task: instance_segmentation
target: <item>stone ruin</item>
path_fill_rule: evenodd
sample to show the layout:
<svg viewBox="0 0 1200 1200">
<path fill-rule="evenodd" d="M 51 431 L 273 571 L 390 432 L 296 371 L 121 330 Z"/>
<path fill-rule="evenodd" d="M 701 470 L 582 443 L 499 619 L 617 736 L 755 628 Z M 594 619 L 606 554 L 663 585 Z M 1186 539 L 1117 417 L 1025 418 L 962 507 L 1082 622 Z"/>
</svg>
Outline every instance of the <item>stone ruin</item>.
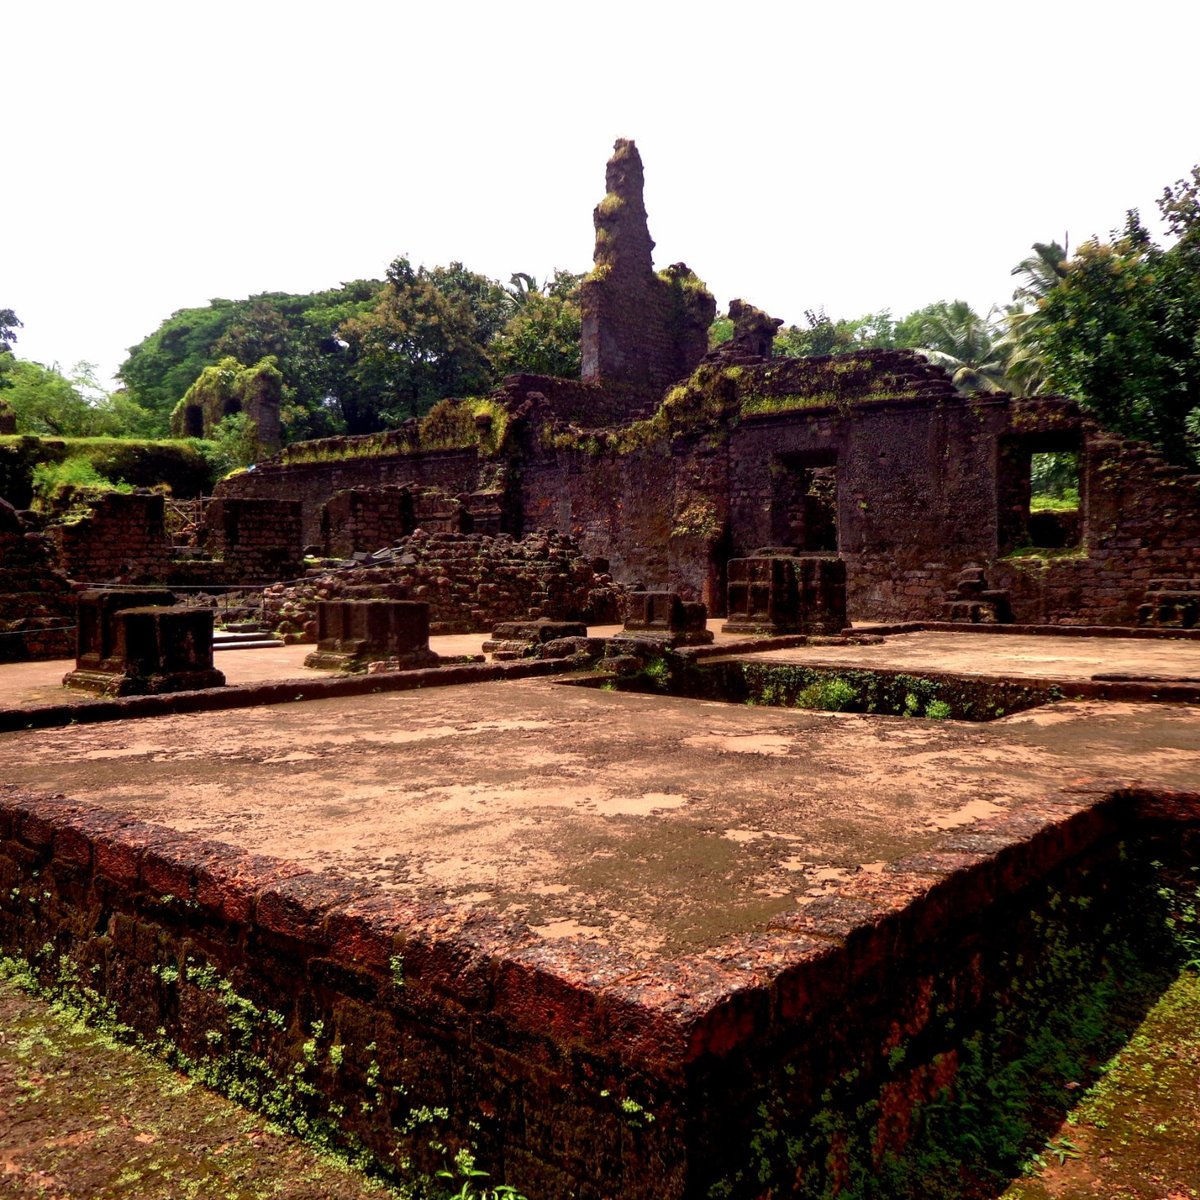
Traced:
<svg viewBox="0 0 1200 1200">
<path fill-rule="evenodd" d="M 75 601 L 69 581 L 56 569 L 53 543 L 39 531 L 33 520 L 0 497 L 0 663 L 31 659 L 67 657 L 74 645 Z"/>
<path fill-rule="evenodd" d="M 515 619 L 590 620 L 601 623 L 614 614 L 620 593 L 593 560 L 583 557 L 572 540 L 553 533 L 535 533 L 516 541 L 511 536 L 417 531 L 374 553 L 343 564 L 314 568 L 303 581 L 269 587 L 263 594 L 263 622 L 290 638 L 313 640 L 317 633 L 317 608 L 322 601 L 341 599 L 372 599 L 415 600 L 429 605 L 431 633 L 459 633 L 491 629 L 502 621 Z"/>
<path fill-rule="evenodd" d="M 787 548 L 765 548 L 748 558 L 732 560 L 729 564 L 728 619 L 722 627 L 724 632 L 777 635 L 803 633 L 827 635 L 840 633 L 847 627 L 845 563 L 832 555 L 800 555 Z"/>
<path fill-rule="evenodd" d="M 429 648 L 429 604 L 416 601 L 366 599 L 320 601 L 317 606 L 317 649 L 305 658 L 305 667 L 325 670 L 364 671 L 373 663 L 381 663 L 398 670 L 437 665 L 439 658 Z"/>
<path fill-rule="evenodd" d="M 627 614 L 622 633 L 644 641 L 653 641 L 665 647 L 704 645 L 713 642 L 714 636 L 707 628 L 707 609 L 702 603 L 684 600 L 677 593 L 666 591 L 635 591 L 627 597 Z"/>
<path fill-rule="evenodd" d="M 84 591 L 78 596 L 78 637 L 75 669 L 62 679 L 65 687 L 107 697 L 160 694 L 225 686 L 225 676 L 213 666 L 213 614 L 211 609 L 176 604 L 174 594 L 162 589 L 119 588 Z"/>
<path fill-rule="evenodd" d="M 656 274 L 653 268 L 651 240 L 643 198 L 644 176 L 640 154 L 632 141 L 618 138 L 606 169 L 606 194 L 594 211 L 595 237 L 594 268 L 581 287 L 582 331 L 582 379 L 662 388 L 689 374 L 708 351 L 708 330 L 717 312 L 713 297 L 683 262 Z"/>
<path fill-rule="evenodd" d="M 209 611 L 175 606 L 169 581 L 265 584 L 264 614 L 293 639 L 318 642 L 312 666 L 426 665 L 429 632 L 493 629 L 486 680 L 528 678 L 600 652 L 585 623 L 625 624 L 621 638 L 663 647 L 707 642 L 706 616 L 724 616 L 726 630 L 761 635 L 837 633 L 854 619 L 1044 625 L 1133 624 L 1174 632 L 1196 627 L 1200 589 L 1199 478 L 1102 429 L 1061 398 L 962 397 L 942 370 L 903 350 L 784 361 L 769 355 L 776 320 L 745 303 L 731 305 L 734 338 L 711 355 L 703 344 L 712 300 L 685 267 L 654 274 L 636 148 L 619 141 L 596 218 L 596 269 L 584 287 L 584 381 L 514 377 L 495 395 L 511 417 L 503 445 L 424 450 L 396 438 L 377 454 L 309 462 L 283 456 L 227 481 L 196 526 L 195 557 L 174 554 L 154 495 L 106 499 L 74 527 L 43 536 L 26 516 L 0 504 L 0 598 L 22 608 L 10 630 L 29 656 L 58 647 L 75 583 L 145 578 L 142 590 L 93 589 L 81 595 L 76 680 L 111 696 L 215 685 Z M 320 1025 L 346 1059 L 321 1080 L 364 1143 L 390 1154 L 410 1130 L 361 1099 L 381 1060 L 485 1137 L 488 1152 L 527 1171 L 532 1194 L 681 1200 L 703 1188 L 745 1198 L 793 1186 L 801 1168 L 840 1187 L 853 1167 L 845 1136 L 852 1128 L 867 1158 L 905 1146 L 921 1103 L 945 1096 L 956 1082 L 956 1038 L 1017 990 L 1011 961 L 1053 968 L 1040 926 L 1072 896 L 1100 949 L 1122 905 L 1129 831 L 1153 869 L 1200 846 L 1200 799 L 1138 786 L 1073 784 L 1068 790 L 922 845 L 881 872 L 862 871 L 706 950 L 633 958 L 574 936 L 543 936 L 521 922 L 344 879 L 72 802 L 0 792 L 0 943 L 31 955 L 55 943 L 147 1033 L 169 1023 L 198 1055 L 212 1053 L 213 994 L 189 973 L 197 953 L 281 1019 L 263 1023 L 264 1059 L 303 1065 Z M 1066 450 L 1080 455 L 1080 510 L 1063 516 L 1030 510 L 1032 456 Z M 820 1152 L 778 1164 L 752 1159 L 799 1115 L 840 1124 Z M 641 864 L 672 856 L 656 809 Z M 360 695 L 377 680 L 323 679 L 321 695 Z M 463 684 L 477 667 L 456 666 L 429 673 Z M 276 701 L 302 698 L 292 681 L 263 693 Z M 303 568 L 304 547 L 328 556 L 320 568 Z"/>
</svg>

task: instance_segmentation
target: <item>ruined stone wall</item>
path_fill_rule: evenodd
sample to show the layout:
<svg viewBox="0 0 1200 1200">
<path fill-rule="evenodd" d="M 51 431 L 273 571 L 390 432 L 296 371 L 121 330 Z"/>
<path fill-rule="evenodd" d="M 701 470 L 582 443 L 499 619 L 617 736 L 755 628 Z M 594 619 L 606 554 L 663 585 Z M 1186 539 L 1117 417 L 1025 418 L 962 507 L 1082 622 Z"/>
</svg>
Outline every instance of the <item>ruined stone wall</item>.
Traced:
<svg viewBox="0 0 1200 1200">
<path fill-rule="evenodd" d="M 264 467 L 222 483 L 222 494 L 298 499 L 304 505 L 306 543 L 320 539 L 320 508 L 338 489 L 415 482 L 456 496 L 491 487 L 497 527 L 512 532 L 550 528 L 575 539 L 586 555 L 607 558 L 619 582 L 672 588 L 722 614 L 725 563 L 772 544 L 838 552 L 846 561 L 850 614 L 858 620 L 928 620 L 940 618 L 944 598 L 968 564 L 984 570 L 989 588 L 1010 592 L 1013 619 L 1023 623 L 1132 624 L 1150 583 L 1163 579 L 1200 580 L 1197 478 L 1165 463 L 1147 447 L 1108 436 L 1063 399 L 1015 400 L 1005 395 L 962 397 L 944 373 L 910 351 L 866 351 L 846 356 L 706 366 L 682 392 L 642 427 L 580 428 L 554 408 L 582 391 L 540 392 L 541 379 L 516 376 L 505 385 L 524 432 L 496 459 L 452 451 Z M 1030 554 L 1029 469 L 1032 454 L 1074 448 L 1081 452 L 1081 501 L 1078 545 Z M 827 541 L 807 545 L 803 511 L 821 487 L 834 501 Z M 365 533 L 356 548 L 373 550 Z"/>
<path fill-rule="evenodd" d="M 661 397 L 661 391 L 658 387 L 613 381 L 575 380 L 525 374 L 506 377 L 501 391 L 517 406 L 527 398 L 546 405 L 553 416 L 584 428 L 604 427 L 650 415 Z"/>
<path fill-rule="evenodd" d="M 497 471 L 497 463 L 481 459 L 474 449 L 358 457 L 338 457 L 336 447 L 329 452 L 335 456 L 319 461 L 285 464 L 268 462 L 223 480 L 213 491 L 216 499 L 277 499 L 301 503 L 302 545 L 321 545 L 321 515 L 323 506 L 335 493 L 359 487 L 396 486 L 410 484 L 436 488 L 452 496 L 480 491 L 488 482 L 488 475 Z M 329 439 L 330 443 L 354 439 Z"/>
<path fill-rule="evenodd" d="M 321 546 L 323 556 L 348 558 L 357 553 L 373 553 L 420 529 L 436 533 L 459 532 L 500 533 L 500 498 L 497 494 L 483 493 L 453 497 L 433 488 L 403 485 L 374 488 L 356 488 L 337 493 L 323 506 Z"/>
<path fill-rule="evenodd" d="M 313 573 L 301 583 L 267 588 L 263 600 L 263 618 L 274 628 L 315 638 L 316 605 L 320 600 L 381 598 L 424 601 L 430 605 L 430 629 L 433 634 L 489 630 L 500 621 L 541 617 L 563 620 L 584 620 L 592 601 L 592 593 L 607 586 L 608 577 L 595 574 L 592 563 L 571 540 L 554 533 L 533 533 L 518 541 L 506 536 L 417 531 L 372 561 L 355 568 Z"/>
<path fill-rule="evenodd" d="M 585 450 L 557 450 L 525 464 L 522 479 L 522 507 L 527 529 L 556 529 L 576 541 L 584 554 L 607 559 L 613 577 L 627 584 L 641 583 L 649 587 L 665 587 L 669 582 L 668 545 L 672 530 L 674 465 L 669 448 L 657 446 L 629 454 L 591 453 Z"/>
<path fill-rule="evenodd" d="M 302 509 L 300 502 L 280 499 L 223 498 L 210 501 L 204 513 L 204 542 L 207 552 L 224 561 L 226 581 L 230 583 L 261 583 L 298 577 L 303 571 Z"/>
<path fill-rule="evenodd" d="M 990 584 L 1011 591 L 1015 618 L 1030 623 L 1089 625 L 1136 625 L 1138 608 L 1152 581 L 1176 579 L 1200 582 L 1200 476 L 1168 464 L 1146 444 L 1120 439 L 1085 423 L 1081 467 L 1082 500 L 1081 517 L 1082 534 L 1079 548 L 1005 557 L 991 565 Z"/>
<path fill-rule="evenodd" d="M 632 140 L 618 139 L 606 169 L 606 195 L 593 212 L 596 232 L 594 268 L 581 286 L 580 299 L 582 314 L 581 345 L 583 379 L 663 387 L 689 374 L 707 353 L 707 331 L 715 315 L 715 300 L 683 263 L 656 275 L 651 262 L 654 244 L 649 234 L 643 197 L 644 179 L 641 158 Z"/>
<path fill-rule="evenodd" d="M 0 663 L 73 656 L 75 644 L 75 609 L 74 592 L 68 580 L 53 568 L 54 548 L 49 540 L 25 521 L 11 505 L 0 498 Z"/>
<path fill-rule="evenodd" d="M 851 615 L 909 619 L 939 612 L 942 597 L 965 562 L 993 556 L 995 543 L 995 501 L 990 468 L 998 414 L 990 415 L 986 406 L 916 400 L 857 405 L 848 413 L 832 407 L 810 413 L 744 418 L 730 438 L 730 498 L 732 543 L 735 554 L 746 554 L 763 545 L 789 544 L 779 512 L 781 474 L 813 467 L 832 467 L 836 481 L 836 548 L 847 563 L 848 601 Z"/>
<path fill-rule="evenodd" d="M 164 498 L 160 493 L 106 493 L 91 504 L 90 514 L 73 523 L 53 525 L 46 530 L 55 543 L 60 570 L 75 581 L 88 584 L 157 582 L 165 578 L 171 556 L 164 524 Z"/>
</svg>

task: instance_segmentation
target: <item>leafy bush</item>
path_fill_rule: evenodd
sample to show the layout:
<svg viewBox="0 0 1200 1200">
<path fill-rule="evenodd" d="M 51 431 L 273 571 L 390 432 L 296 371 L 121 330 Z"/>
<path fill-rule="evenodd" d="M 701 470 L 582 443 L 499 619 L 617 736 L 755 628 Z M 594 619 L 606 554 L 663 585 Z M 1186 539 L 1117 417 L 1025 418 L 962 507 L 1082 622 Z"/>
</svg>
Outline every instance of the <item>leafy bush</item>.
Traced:
<svg viewBox="0 0 1200 1200">
<path fill-rule="evenodd" d="M 130 492 L 133 486 L 120 479 L 111 479 L 101 474 L 87 457 L 76 455 L 59 462 L 38 463 L 32 470 L 34 507 L 44 512 L 64 512 L 86 507 L 86 500 L 111 491 Z"/>
</svg>

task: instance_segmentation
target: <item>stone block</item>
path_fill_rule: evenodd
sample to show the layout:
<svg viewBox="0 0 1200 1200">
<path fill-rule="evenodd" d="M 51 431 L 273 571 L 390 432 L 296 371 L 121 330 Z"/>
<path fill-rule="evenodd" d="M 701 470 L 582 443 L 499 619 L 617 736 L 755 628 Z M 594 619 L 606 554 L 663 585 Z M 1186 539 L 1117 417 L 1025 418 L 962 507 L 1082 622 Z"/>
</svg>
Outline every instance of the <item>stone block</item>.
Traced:
<svg viewBox="0 0 1200 1200">
<path fill-rule="evenodd" d="M 381 660 L 395 661 L 397 669 L 437 665 L 438 656 L 429 649 L 429 605 L 423 602 L 379 599 L 322 601 L 318 603 L 317 624 L 318 648 L 305 659 L 306 667 L 330 670 L 365 671 L 369 662 Z"/>
<path fill-rule="evenodd" d="M 89 647 L 87 655 L 78 657 L 76 669 L 63 678 L 64 686 L 105 696 L 156 694 L 224 686 L 225 675 L 213 667 L 213 614 L 211 609 L 159 604 L 112 608 L 112 603 L 125 604 L 127 600 L 100 599 L 87 607 L 89 627 L 85 635 L 83 619 L 80 623 L 81 645 L 86 636 Z"/>
<path fill-rule="evenodd" d="M 846 627 L 846 569 L 843 559 L 832 555 L 801 555 L 771 554 L 731 560 L 728 565 L 728 618 L 722 632 L 769 634 L 812 633 L 826 634 L 837 633 Z"/>
<path fill-rule="evenodd" d="M 713 641 L 713 634 L 707 630 L 707 609 L 703 603 L 684 601 L 677 593 L 669 591 L 643 591 L 631 593 L 628 598 L 628 613 L 624 626 L 625 632 L 640 635 L 650 635 L 668 639 L 671 645 L 685 645 L 706 644 Z"/>
<path fill-rule="evenodd" d="M 172 591 L 160 588 L 111 588 L 83 591 L 77 598 L 76 670 L 119 672 L 124 669 L 125 653 L 121 640 L 125 628 L 115 620 L 115 614 L 124 609 L 152 606 L 171 606 L 176 602 Z"/>
</svg>

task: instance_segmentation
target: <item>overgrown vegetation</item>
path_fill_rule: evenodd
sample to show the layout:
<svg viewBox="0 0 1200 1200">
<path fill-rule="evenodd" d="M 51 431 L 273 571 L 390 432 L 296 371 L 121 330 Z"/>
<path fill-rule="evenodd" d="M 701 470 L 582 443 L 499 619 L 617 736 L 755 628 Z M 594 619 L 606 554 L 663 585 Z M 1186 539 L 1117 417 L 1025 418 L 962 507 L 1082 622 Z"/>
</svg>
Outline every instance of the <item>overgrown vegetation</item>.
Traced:
<svg viewBox="0 0 1200 1200">
<path fill-rule="evenodd" d="M 835 712 L 855 712 L 939 720 L 986 721 L 1063 698 L 1057 688 L 1014 682 L 977 681 L 957 677 L 931 678 L 900 672 L 849 668 L 845 669 L 739 661 L 696 662 L 678 655 L 668 654 L 651 662 L 640 674 L 614 682 L 617 690 L 669 691 L 671 695 L 765 706 Z"/>
<path fill-rule="evenodd" d="M 312 1023 L 291 1064 L 283 1071 L 271 1044 L 272 1036 L 288 1026 L 283 1013 L 262 1007 L 241 993 L 210 965 L 189 957 L 182 963 L 155 963 L 148 968 L 162 990 L 175 997 L 183 988 L 192 990 L 191 1003 L 211 1015 L 202 1053 L 187 1052 L 161 1029 L 150 1039 L 123 1023 L 110 1003 L 100 995 L 70 958 L 58 955 L 48 942 L 31 964 L 0 954 L 0 979 L 51 1001 L 58 1012 L 96 1029 L 116 1043 L 136 1046 L 269 1120 L 274 1127 L 298 1135 L 323 1154 L 389 1184 L 397 1200 L 525 1200 L 514 1187 L 483 1185 L 488 1174 L 478 1169 L 470 1146 L 451 1152 L 438 1136 L 449 1114 L 445 1109 L 406 1104 L 404 1085 L 384 1078 L 375 1043 L 355 1047 L 336 1039 L 319 1019 Z M 399 1148 L 388 1161 L 380 1158 L 339 1124 L 345 1110 L 324 1093 L 320 1080 L 352 1068 L 364 1079 L 363 1112 L 382 1106 L 408 1112 L 394 1127 L 401 1139 L 424 1132 L 447 1165 L 431 1174 L 421 1173 Z M 176 897 L 163 896 L 165 906 L 177 905 Z"/>
<path fill-rule="evenodd" d="M 878 1048 L 879 1059 L 849 1062 L 812 1108 L 809 1093 L 786 1082 L 759 1103 L 757 1128 L 747 1147 L 747 1166 L 710 1189 L 711 1200 L 765 1194 L 776 1188 L 803 1200 L 986 1200 L 1041 1156 L 1072 1150 L 1061 1138 L 1047 1142 L 1079 1090 L 1097 1078 L 1192 953 L 1178 935 L 1179 911 L 1194 904 L 1191 893 L 1165 887 L 1140 850 L 1101 870 L 1121 873 L 1111 889 L 1090 879 L 1066 892 L 1050 889 L 1009 912 L 1005 918 L 1021 935 L 1021 946 L 988 965 L 991 992 L 969 1028 L 955 1028 L 960 995 L 951 967 L 934 976 L 928 1002 L 938 1016 L 932 1041 L 925 1033 Z M 784 1066 L 784 1080 L 801 1080 L 795 1067 Z"/>
<path fill-rule="evenodd" d="M 158 486 L 179 497 L 191 497 L 211 490 L 214 481 L 230 468 L 219 444 L 197 440 L 144 440 L 109 438 L 43 438 L 0 435 L 0 494 L 19 507 L 28 507 L 36 501 L 43 506 L 61 484 L 85 486 L 108 490 Z"/>
</svg>

